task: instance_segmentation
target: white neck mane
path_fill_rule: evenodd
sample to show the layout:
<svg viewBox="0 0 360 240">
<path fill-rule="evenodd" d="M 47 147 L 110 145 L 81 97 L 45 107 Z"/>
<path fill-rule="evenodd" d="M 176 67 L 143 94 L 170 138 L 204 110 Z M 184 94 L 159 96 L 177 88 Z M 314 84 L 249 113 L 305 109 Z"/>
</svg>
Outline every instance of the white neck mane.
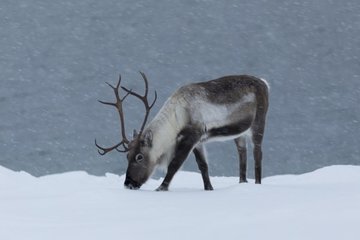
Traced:
<svg viewBox="0 0 360 240">
<path fill-rule="evenodd" d="M 176 144 L 177 136 L 181 129 L 186 125 L 187 119 L 187 115 L 184 110 L 183 105 L 179 99 L 169 98 L 165 103 L 158 113 L 154 118 L 148 125 L 144 131 L 151 130 L 153 135 L 152 149 L 150 151 L 151 160 L 155 162 L 160 165 L 167 166 L 171 159 Z"/>
</svg>

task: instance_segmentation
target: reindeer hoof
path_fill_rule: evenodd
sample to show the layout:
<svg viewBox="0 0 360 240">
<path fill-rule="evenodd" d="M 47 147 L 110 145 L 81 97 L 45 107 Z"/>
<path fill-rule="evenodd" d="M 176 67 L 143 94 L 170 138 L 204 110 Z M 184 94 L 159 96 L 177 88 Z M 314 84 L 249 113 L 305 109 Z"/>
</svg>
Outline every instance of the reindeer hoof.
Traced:
<svg viewBox="0 0 360 240">
<path fill-rule="evenodd" d="M 247 183 L 248 182 L 247 179 L 240 179 L 239 183 Z"/>
<path fill-rule="evenodd" d="M 155 191 L 168 191 L 168 187 L 162 186 L 162 185 L 158 187 Z"/>
<path fill-rule="evenodd" d="M 211 191 L 214 190 L 212 186 L 210 185 L 206 186 L 203 188 L 207 191 Z"/>
</svg>

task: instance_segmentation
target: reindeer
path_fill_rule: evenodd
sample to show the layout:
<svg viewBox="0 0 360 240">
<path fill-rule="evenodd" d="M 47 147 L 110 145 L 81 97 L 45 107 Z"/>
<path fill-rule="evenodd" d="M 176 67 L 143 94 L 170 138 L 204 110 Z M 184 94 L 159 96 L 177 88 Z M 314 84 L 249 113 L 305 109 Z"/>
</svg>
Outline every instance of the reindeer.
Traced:
<svg viewBox="0 0 360 240">
<path fill-rule="evenodd" d="M 156 90 L 153 102 L 149 103 L 148 98 L 148 80 L 144 73 L 140 72 L 145 84 L 145 94 L 141 95 L 122 86 L 121 88 L 126 94 L 120 98 L 119 88 L 121 84 L 121 75 L 116 86 L 106 83 L 113 89 L 116 99 L 116 103 L 100 101 L 99 102 L 116 108 L 120 118 L 122 141 L 109 148 L 100 147 L 95 140 L 99 154 L 103 155 L 115 149 L 120 152 L 127 152 L 128 164 L 124 186 L 129 189 L 139 189 L 149 178 L 157 167 L 162 166 L 167 168 L 166 176 L 156 191 L 167 191 L 171 181 L 190 153 L 193 152 L 202 176 L 205 190 L 213 190 L 209 176 L 204 145 L 206 142 L 233 139 L 236 145 L 239 156 L 240 183 L 247 182 L 246 174 L 247 166 L 247 155 L 246 140 L 249 135 L 253 144 L 253 152 L 255 164 L 255 184 L 261 184 L 262 145 L 266 116 L 268 108 L 268 92 L 269 88 L 265 80 L 247 75 L 227 76 L 205 82 L 194 83 L 181 87 L 170 96 L 152 121 L 146 125 L 149 114 L 157 99 Z M 142 101 L 145 107 L 145 116 L 139 132 L 134 131 L 133 140 L 128 140 L 125 131 L 125 123 L 122 103 L 130 94 Z"/>
</svg>

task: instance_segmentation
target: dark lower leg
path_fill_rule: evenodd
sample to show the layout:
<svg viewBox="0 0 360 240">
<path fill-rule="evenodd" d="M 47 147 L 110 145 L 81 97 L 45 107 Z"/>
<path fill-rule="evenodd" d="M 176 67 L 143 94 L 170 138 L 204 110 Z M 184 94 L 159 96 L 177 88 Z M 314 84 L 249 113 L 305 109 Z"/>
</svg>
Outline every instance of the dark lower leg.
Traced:
<svg viewBox="0 0 360 240">
<path fill-rule="evenodd" d="M 244 148 L 239 150 L 240 162 L 240 183 L 245 182 L 247 182 L 246 176 L 247 166 L 247 153 L 246 148 Z"/>
<path fill-rule="evenodd" d="M 185 157 L 180 159 L 178 157 L 175 161 L 175 159 L 169 164 L 167 173 L 162 183 L 156 190 L 157 191 L 167 191 L 170 183 L 173 178 L 175 174 L 179 169 L 186 158 L 186 155 Z"/>
<path fill-rule="evenodd" d="M 199 148 L 195 148 L 193 151 L 195 155 L 196 161 L 201 172 L 203 181 L 204 183 L 204 189 L 207 190 L 213 190 L 213 188 L 211 184 L 208 171 L 208 166 L 205 157 L 204 151 L 200 146 Z"/>
<path fill-rule="evenodd" d="M 260 184 L 261 184 L 262 166 L 261 168 L 262 162 L 262 154 L 261 145 L 256 145 L 254 146 L 254 150 L 255 168 L 255 183 Z"/>
<path fill-rule="evenodd" d="M 246 140 L 244 137 L 240 137 L 236 139 L 235 138 L 235 142 L 237 149 L 239 157 L 239 169 L 240 183 L 247 182 L 246 176 L 247 168 L 247 155 Z"/>
<path fill-rule="evenodd" d="M 175 174 L 179 169 L 183 163 L 186 159 L 190 152 L 199 140 L 201 136 L 201 134 L 196 127 L 190 127 L 182 130 L 179 134 L 177 139 L 179 139 L 177 144 L 175 150 L 174 156 L 168 167 L 168 170 L 166 175 L 162 183 L 156 190 L 159 191 L 167 191 L 170 183 Z"/>
</svg>

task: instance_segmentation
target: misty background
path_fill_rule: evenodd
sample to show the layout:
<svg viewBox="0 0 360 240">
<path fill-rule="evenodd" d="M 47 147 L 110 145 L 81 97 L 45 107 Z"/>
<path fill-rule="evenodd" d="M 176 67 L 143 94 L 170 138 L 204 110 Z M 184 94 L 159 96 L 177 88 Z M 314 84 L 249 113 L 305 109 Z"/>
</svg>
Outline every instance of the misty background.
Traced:
<svg viewBox="0 0 360 240">
<path fill-rule="evenodd" d="M 98 155 L 94 142 L 95 137 L 102 146 L 111 146 L 119 141 L 119 122 L 115 109 L 99 104 L 97 100 L 113 101 L 113 91 L 104 82 L 116 83 L 118 74 L 122 74 L 123 85 L 136 91 L 143 91 L 143 82 L 138 71 L 144 71 L 150 82 L 150 99 L 155 89 L 158 93 L 158 100 L 150 117 L 154 116 L 169 95 L 180 86 L 188 83 L 214 79 L 225 75 L 248 74 L 267 79 L 270 84 L 270 105 L 263 147 L 263 175 L 302 173 L 333 164 L 360 164 L 359 150 L 360 122 L 360 2 L 356 0 L 341 1 L 333 0 L 274 1 L 268 0 L 246 1 L 186 0 L 182 1 L 68 0 L 56 1 L 34 0 L 0 0 L 0 165 L 15 170 L 22 170 L 37 176 L 75 170 L 84 170 L 91 174 L 102 175 L 107 172 L 124 174 L 127 166 L 126 155 L 115 152 L 102 157 Z M 234 142 L 207 144 L 210 175 L 238 176 L 238 158 Z M 131 136 L 133 128 L 139 128 L 143 118 L 143 106 L 137 99 L 128 97 L 126 104 L 127 133 Z M 198 171 L 194 158 L 190 157 L 185 164 L 184 170 Z M 248 150 L 249 175 L 253 176 L 252 151 Z"/>
</svg>

